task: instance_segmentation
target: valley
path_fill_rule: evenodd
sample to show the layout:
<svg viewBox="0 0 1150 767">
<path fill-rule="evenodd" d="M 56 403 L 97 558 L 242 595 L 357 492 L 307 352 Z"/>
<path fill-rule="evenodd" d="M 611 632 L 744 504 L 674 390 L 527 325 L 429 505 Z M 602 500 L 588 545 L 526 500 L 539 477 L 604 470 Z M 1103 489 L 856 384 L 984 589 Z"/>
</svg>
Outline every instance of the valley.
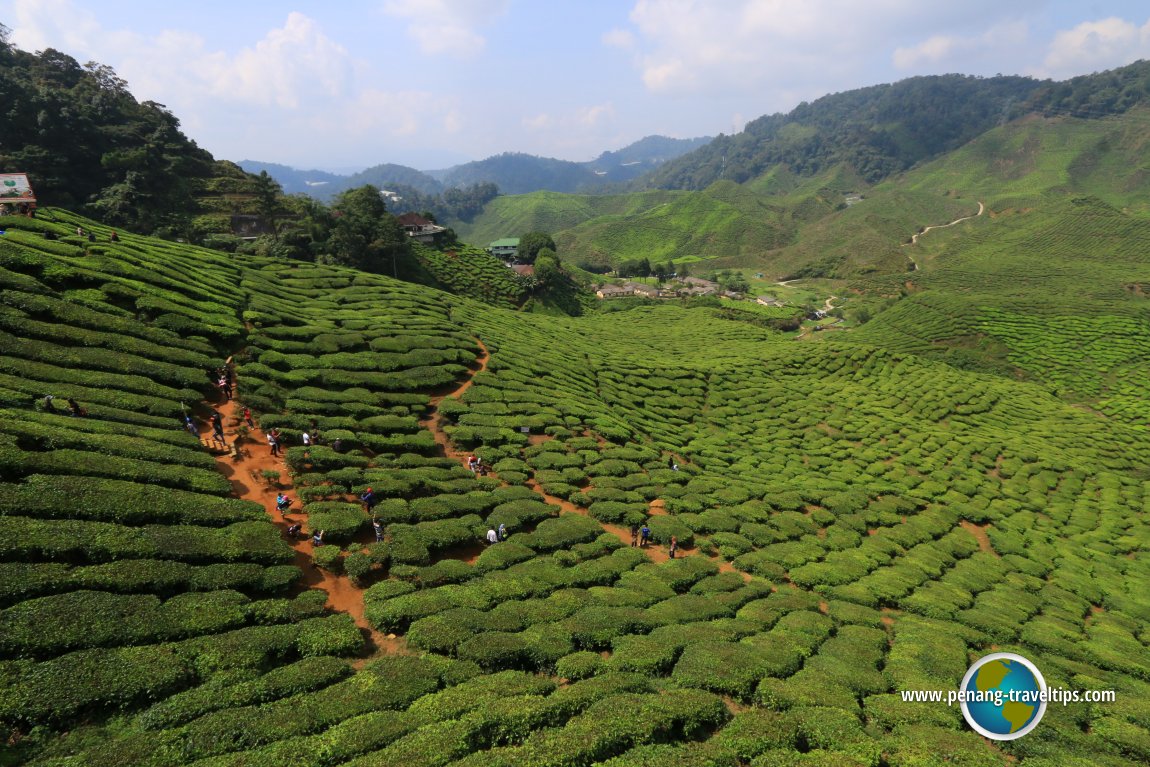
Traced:
<svg viewBox="0 0 1150 767">
<path fill-rule="evenodd" d="M 198 151 L 185 167 L 175 133 L 151 167 L 150 184 L 190 167 L 195 183 L 125 212 L 80 199 L 50 204 L 67 176 L 54 176 L 38 209 L 0 217 L 0 701 L 0 765 L 39 767 L 518 766 L 854 767 L 1140 765 L 1150 760 L 1150 520 L 1150 273 L 1143 63 L 1057 85 L 1023 78 L 920 78 L 826 97 L 709 142 L 639 141 L 659 167 L 593 194 L 525 186 L 521 195 L 427 184 L 454 217 L 397 217 L 397 196 L 359 185 L 324 203 L 283 194 L 269 176 L 249 176 Z M 1024 655 L 1052 688 L 1115 692 L 1113 701 L 1050 706 L 1027 737 L 991 741 L 970 726 L 960 707 L 909 700 L 908 691 L 955 691 L 978 660 L 998 651 Z M 645 258 L 649 284 L 706 275 L 745 282 L 742 299 L 704 295 L 595 299 L 594 289 Z M 129 196 L 120 145 L 103 155 L 72 147 L 103 174 L 89 183 Z M 516 265 L 485 251 L 486 243 L 516 235 L 540 245 Z M 264 228 L 251 236 L 196 230 L 233 213 Z M 147 124 L 168 114 L 123 92 L 114 104 Z M 533 165 L 522 155 L 456 171 L 482 187 L 481 167 Z M 1105 116 L 1072 114 L 1066 103 L 1096 104 L 1112 90 Z M 22 54 L 30 67 L 64 66 L 53 56 Z M 599 158 L 623 168 L 639 161 L 621 150 Z M 124 134 L 92 123 L 90 135 L 130 142 Z M 220 391 L 220 369 L 235 375 L 234 399 Z M 936 126 L 976 105 L 969 120 Z"/>
</svg>

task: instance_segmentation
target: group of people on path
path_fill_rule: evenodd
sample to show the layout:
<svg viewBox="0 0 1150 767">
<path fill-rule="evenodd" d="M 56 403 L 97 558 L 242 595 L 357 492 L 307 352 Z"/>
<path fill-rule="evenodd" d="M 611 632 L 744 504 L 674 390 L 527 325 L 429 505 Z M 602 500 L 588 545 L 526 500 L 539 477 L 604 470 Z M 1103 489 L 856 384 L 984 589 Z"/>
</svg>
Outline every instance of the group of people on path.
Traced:
<svg viewBox="0 0 1150 767">
<path fill-rule="evenodd" d="M 631 547 L 647 548 L 651 540 L 651 531 L 648 523 L 644 522 L 642 526 L 632 525 L 630 529 L 631 537 Z M 673 559 L 677 556 L 678 549 L 677 536 L 671 536 L 669 546 L 669 558 Z"/>
<path fill-rule="evenodd" d="M 467 458 L 468 469 L 478 476 L 486 476 L 489 470 L 480 457 L 473 454 Z"/>
<path fill-rule="evenodd" d="M 80 405 L 74 398 L 70 397 L 66 399 L 69 415 L 75 417 L 86 417 L 88 414 L 87 410 Z M 48 394 L 42 400 L 42 408 L 45 412 L 56 413 L 57 409 L 54 402 L 55 398 L 54 395 Z"/>
<path fill-rule="evenodd" d="M 498 527 L 489 529 L 486 535 L 486 540 L 489 545 L 494 544 L 507 539 L 507 532 L 505 524 L 501 523 Z"/>
</svg>

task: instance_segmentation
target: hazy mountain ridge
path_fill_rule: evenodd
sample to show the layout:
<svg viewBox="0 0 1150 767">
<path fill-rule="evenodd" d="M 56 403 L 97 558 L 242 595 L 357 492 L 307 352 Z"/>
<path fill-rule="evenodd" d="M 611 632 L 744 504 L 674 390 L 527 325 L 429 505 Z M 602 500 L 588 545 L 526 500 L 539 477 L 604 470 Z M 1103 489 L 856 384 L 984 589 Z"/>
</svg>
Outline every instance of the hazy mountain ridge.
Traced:
<svg viewBox="0 0 1150 767">
<path fill-rule="evenodd" d="M 568 161 L 517 152 L 506 152 L 480 160 L 441 169 L 421 171 L 406 165 L 383 163 L 348 176 L 315 170 L 301 170 L 285 165 L 245 159 L 238 164 L 248 172 L 257 173 L 264 169 L 282 185 L 286 193 L 304 193 L 325 201 L 344 190 L 369 183 L 383 188 L 410 187 L 425 195 L 439 194 L 448 188 L 460 188 L 483 183 L 495 183 L 503 194 L 522 194 L 536 191 L 581 192 L 601 191 L 608 184 L 633 180 L 671 160 L 707 144 L 712 137 L 681 139 L 652 134 L 618 150 L 603 151 L 596 159 L 585 162 Z"/>
</svg>

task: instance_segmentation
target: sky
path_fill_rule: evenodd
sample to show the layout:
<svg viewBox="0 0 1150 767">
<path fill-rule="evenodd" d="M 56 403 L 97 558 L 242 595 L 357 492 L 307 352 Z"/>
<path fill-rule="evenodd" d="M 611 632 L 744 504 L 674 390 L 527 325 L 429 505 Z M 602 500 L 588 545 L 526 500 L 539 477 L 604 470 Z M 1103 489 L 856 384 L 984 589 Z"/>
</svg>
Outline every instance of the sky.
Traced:
<svg viewBox="0 0 1150 767">
<path fill-rule="evenodd" d="M 277 162 L 297 167 L 349 171 L 391 161 L 427 171 L 512 150 L 582 162 L 654 133 L 681 138 L 739 132 L 747 121 L 832 93 L 922 75 L 958 72 L 972 75 L 1019 74 L 1061 80 L 1150 58 L 1150 6 L 1139 0 L 528 0 L 341 0 L 325 3 L 244 0 L 173 3 L 153 0 L 19 0 L 0 11 L 12 43 L 28 52 L 53 47 L 78 59 L 112 65 L 138 99 L 161 102 L 178 117 L 186 134 L 220 159 Z"/>
</svg>

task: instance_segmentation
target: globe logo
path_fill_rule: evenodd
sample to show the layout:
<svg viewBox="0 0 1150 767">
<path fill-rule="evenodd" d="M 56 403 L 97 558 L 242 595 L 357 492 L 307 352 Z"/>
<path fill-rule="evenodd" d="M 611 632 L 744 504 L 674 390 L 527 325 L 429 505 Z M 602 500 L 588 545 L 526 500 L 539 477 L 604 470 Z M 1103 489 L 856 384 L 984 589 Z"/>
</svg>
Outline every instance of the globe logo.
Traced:
<svg viewBox="0 0 1150 767">
<path fill-rule="evenodd" d="M 982 657 L 969 668 L 960 687 L 962 713 L 970 726 L 984 737 L 1000 741 L 1017 739 L 1027 734 L 1036 727 L 1044 715 L 1047 705 L 1045 680 L 1034 664 L 1018 654 L 999 652 Z"/>
</svg>

